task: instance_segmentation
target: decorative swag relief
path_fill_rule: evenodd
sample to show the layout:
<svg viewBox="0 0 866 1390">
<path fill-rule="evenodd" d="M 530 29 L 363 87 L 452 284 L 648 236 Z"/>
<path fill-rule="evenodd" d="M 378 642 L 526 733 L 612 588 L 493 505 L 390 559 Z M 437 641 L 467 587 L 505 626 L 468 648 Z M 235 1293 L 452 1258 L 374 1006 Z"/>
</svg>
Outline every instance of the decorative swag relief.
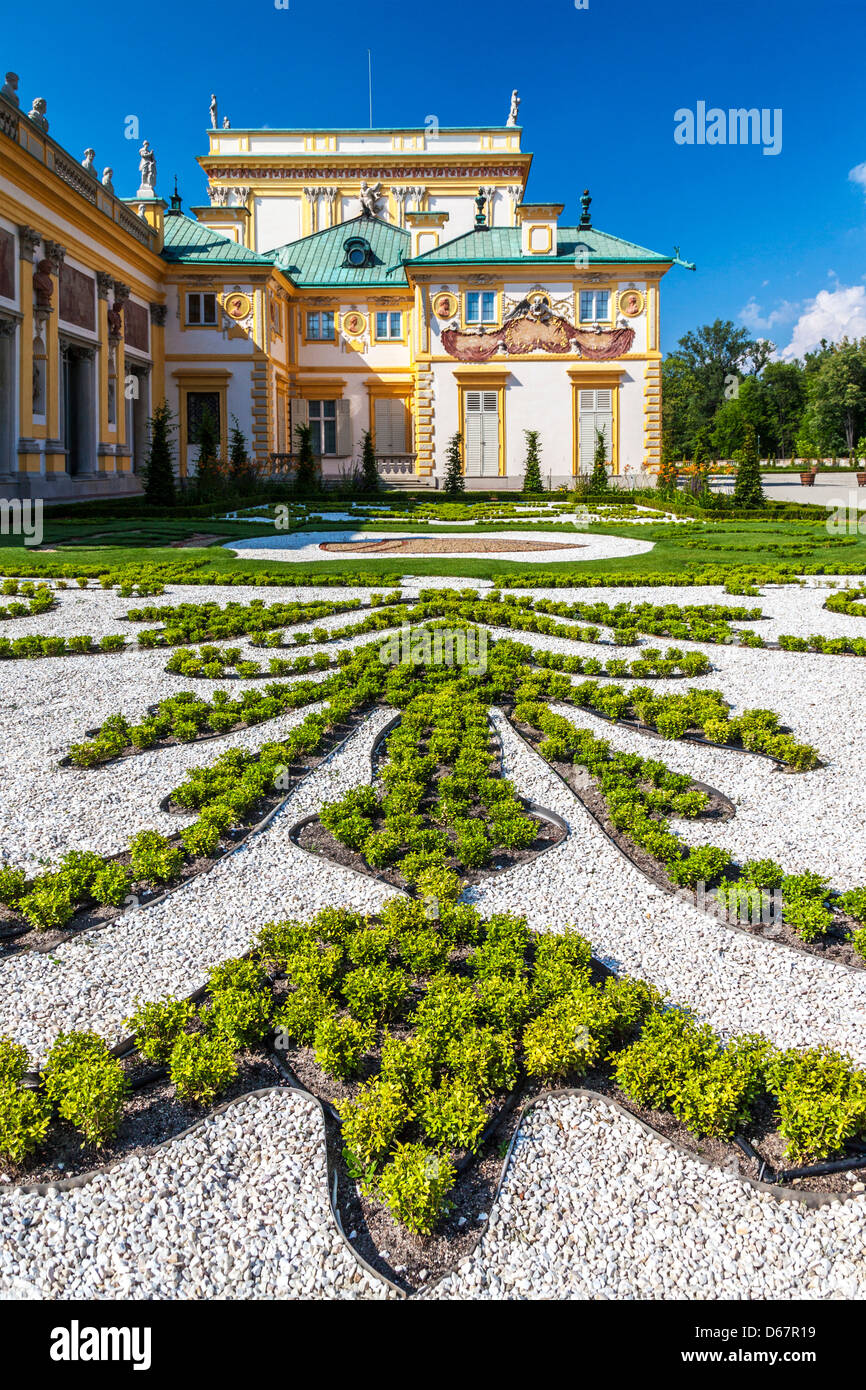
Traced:
<svg viewBox="0 0 866 1390">
<path fill-rule="evenodd" d="M 501 326 L 488 329 L 465 330 L 455 327 L 444 330 L 441 337 L 445 350 L 457 360 L 471 362 L 487 361 L 496 353 L 519 354 L 538 352 L 561 354 L 578 352 L 582 357 L 593 360 L 612 360 L 630 351 L 634 338 L 634 330 L 627 327 L 608 330 L 602 329 L 577 328 L 563 316 L 556 314 L 542 297 L 523 300 L 506 316 Z"/>
</svg>

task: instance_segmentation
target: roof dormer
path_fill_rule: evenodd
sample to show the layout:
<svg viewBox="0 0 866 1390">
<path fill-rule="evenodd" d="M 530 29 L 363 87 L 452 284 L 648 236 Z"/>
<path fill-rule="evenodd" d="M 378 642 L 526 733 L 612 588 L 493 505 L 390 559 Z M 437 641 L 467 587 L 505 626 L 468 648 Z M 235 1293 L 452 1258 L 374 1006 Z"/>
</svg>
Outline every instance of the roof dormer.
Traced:
<svg viewBox="0 0 866 1390">
<path fill-rule="evenodd" d="M 521 203 L 516 210 L 516 218 L 521 230 L 521 254 L 528 257 L 539 256 L 556 256 L 558 252 L 558 220 L 565 206 L 561 204 L 535 204 Z"/>
<path fill-rule="evenodd" d="M 413 258 L 435 249 L 440 244 L 442 233 L 449 216 L 448 212 L 438 211 L 406 211 L 405 218 L 411 237 L 410 257 Z"/>
</svg>

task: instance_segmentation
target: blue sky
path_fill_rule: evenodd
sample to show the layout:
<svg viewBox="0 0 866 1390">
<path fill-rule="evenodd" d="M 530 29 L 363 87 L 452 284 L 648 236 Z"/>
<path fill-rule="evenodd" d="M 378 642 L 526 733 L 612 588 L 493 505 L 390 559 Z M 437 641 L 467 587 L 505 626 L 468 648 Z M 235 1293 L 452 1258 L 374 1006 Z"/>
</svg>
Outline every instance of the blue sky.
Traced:
<svg viewBox="0 0 866 1390">
<path fill-rule="evenodd" d="M 34 45 L 32 11 L 13 5 L 4 19 L 3 67 L 18 71 L 24 110 L 36 95 L 46 96 L 52 135 L 77 156 L 92 144 L 99 167 L 113 165 L 117 192 L 132 197 L 137 186 L 138 142 L 124 140 L 124 119 L 134 113 L 157 154 L 159 191 L 167 197 L 175 172 L 186 206 L 206 201 L 204 178 L 194 159 L 205 151 L 209 95 L 213 89 L 233 126 L 364 125 L 368 123 L 367 48 L 373 49 L 374 125 L 422 124 L 431 113 L 443 124 L 476 125 L 505 120 L 512 87 L 520 90 L 524 148 L 534 153 L 528 196 L 566 202 L 565 222 L 577 221 L 580 191 L 590 186 L 596 226 L 664 252 L 677 245 L 698 271 L 672 270 L 663 284 L 663 346 L 670 350 L 685 330 L 718 317 L 733 318 L 789 353 L 808 348 L 822 336 L 866 335 L 866 134 L 858 69 L 866 44 L 866 12 L 861 1 L 729 0 L 718 6 L 652 6 L 633 0 L 591 0 L 579 10 L 573 0 L 440 0 L 435 4 L 337 0 L 288 0 L 289 9 L 277 9 L 273 0 L 154 1 L 140 10 L 99 0 L 84 7 L 44 0 L 39 29 L 52 41 Z M 701 102 L 708 108 L 752 107 L 782 111 L 782 151 L 765 156 L 760 145 L 684 145 L 674 142 L 675 112 Z"/>
</svg>

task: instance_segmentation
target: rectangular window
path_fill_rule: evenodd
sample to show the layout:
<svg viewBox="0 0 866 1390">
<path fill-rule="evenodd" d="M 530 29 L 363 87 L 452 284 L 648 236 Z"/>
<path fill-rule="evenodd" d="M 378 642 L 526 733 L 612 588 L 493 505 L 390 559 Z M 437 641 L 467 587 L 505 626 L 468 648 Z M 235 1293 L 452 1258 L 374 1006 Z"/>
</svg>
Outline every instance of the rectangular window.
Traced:
<svg viewBox="0 0 866 1390">
<path fill-rule="evenodd" d="M 376 312 L 376 338 L 380 340 L 389 339 L 402 339 L 402 312 Z"/>
<path fill-rule="evenodd" d="M 337 451 L 336 425 L 337 407 L 336 400 L 309 400 L 308 405 L 308 415 L 313 451 L 319 455 L 335 455 Z"/>
<path fill-rule="evenodd" d="M 202 420 L 206 414 L 210 414 L 213 420 L 218 438 L 221 436 L 220 401 L 220 392 L 211 392 L 189 391 L 186 396 L 187 410 L 186 444 L 197 444 Z"/>
<path fill-rule="evenodd" d="M 217 320 L 216 295 L 212 293 L 192 292 L 187 294 L 187 324 L 194 326 L 216 326 Z"/>
<path fill-rule="evenodd" d="M 467 391 L 465 397 L 464 420 L 465 456 L 465 472 L 467 476 L 495 476 L 499 474 L 499 391 Z"/>
<path fill-rule="evenodd" d="M 334 341 L 334 313 L 330 311 L 321 312 L 308 312 L 306 316 L 306 339 L 316 341 Z"/>
<path fill-rule="evenodd" d="M 467 292 L 466 297 L 466 323 L 493 323 L 496 319 L 496 292 Z"/>
<path fill-rule="evenodd" d="M 276 336 L 282 337 L 282 312 L 280 303 L 275 297 L 271 297 L 270 303 L 271 321 L 272 330 Z"/>
<path fill-rule="evenodd" d="M 580 322 L 590 322 L 608 319 L 609 292 L 605 290 L 580 291 Z"/>
</svg>

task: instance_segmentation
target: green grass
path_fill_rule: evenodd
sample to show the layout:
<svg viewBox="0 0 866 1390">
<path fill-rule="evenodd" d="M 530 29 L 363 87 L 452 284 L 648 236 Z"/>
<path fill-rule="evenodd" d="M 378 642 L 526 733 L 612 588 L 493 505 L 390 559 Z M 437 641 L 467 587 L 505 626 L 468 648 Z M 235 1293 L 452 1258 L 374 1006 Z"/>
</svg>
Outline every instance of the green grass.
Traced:
<svg viewBox="0 0 866 1390">
<path fill-rule="evenodd" d="M 822 566 L 828 574 L 838 570 L 866 574 L 866 536 L 832 538 L 821 525 L 767 521 L 718 523 L 676 526 L 666 524 L 593 526 L 589 531 L 554 532 L 561 539 L 601 534 L 654 542 L 651 552 L 629 557 L 581 562 L 579 550 L 571 561 L 547 563 L 542 552 L 530 563 L 508 561 L 497 556 L 472 558 L 410 556 L 378 559 L 370 554 L 353 558 L 303 562 L 304 571 L 313 570 L 326 583 L 328 576 L 361 571 L 387 579 L 406 573 L 475 579 L 522 573 L 530 569 L 558 573 L 579 572 L 584 567 L 593 573 L 633 575 L 638 583 L 642 575 L 700 571 L 710 567 L 741 570 L 756 567 L 786 568 L 794 572 Z M 33 569 L 49 568 L 57 563 L 120 566 L 148 562 L 176 564 L 206 556 L 208 568 L 221 572 L 275 572 L 282 568 L 282 562 L 234 556 L 220 545 L 185 551 L 167 547 L 166 541 L 210 530 L 229 539 L 262 534 L 261 526 L 197 521 L 100 523 L 91 530 L 110 533 L 88 543 L 87 527 L 78 527 L 73 533 L 82 544 L 69 545 L 67 523 L 48 523 L 44 544 L 62 544 L 56 552 L 34 551 L 17 541 L 0 548 L 0 566 L 20 562 L 24 550 Z M 467 534 L 467 528 L 442 528 L 436 534 Z M 472 530 L 476 534 L 493 533 L 504 528 L 493 525 Z M 383 533 L 396 528 L 384 525 Z M 131 537 L 130 529 L 143 534 Z M 541 536 L 546 528 L 535 526 Z"/>
</svg>

